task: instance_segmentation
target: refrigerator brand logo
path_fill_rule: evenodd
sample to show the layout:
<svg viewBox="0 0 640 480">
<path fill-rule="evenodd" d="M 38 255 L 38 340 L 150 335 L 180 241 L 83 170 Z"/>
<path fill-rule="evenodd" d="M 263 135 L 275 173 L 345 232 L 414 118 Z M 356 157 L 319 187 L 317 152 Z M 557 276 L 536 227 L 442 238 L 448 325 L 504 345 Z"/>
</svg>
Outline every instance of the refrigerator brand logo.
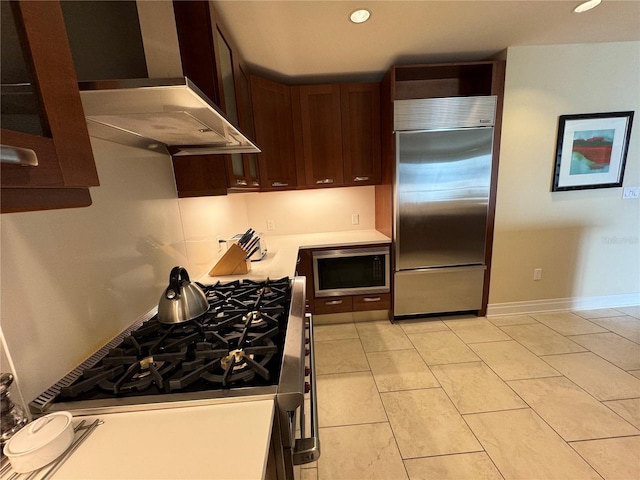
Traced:
<svg viewBox="0 0 640 480">
<path fill-rule="evenodd" d="M 620 237 L 614 236 L 606 237 L 601 237 L 604 244 L 620 245 L 623 244 L 638 244 L 640 239 L 636 236 L 630 236 Z"/>
</svg>

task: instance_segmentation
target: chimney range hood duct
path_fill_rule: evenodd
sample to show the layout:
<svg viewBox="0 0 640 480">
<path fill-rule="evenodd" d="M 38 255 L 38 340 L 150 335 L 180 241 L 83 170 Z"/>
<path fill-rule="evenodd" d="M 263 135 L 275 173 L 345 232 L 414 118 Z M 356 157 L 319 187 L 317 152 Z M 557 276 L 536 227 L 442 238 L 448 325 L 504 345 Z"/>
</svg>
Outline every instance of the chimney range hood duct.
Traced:
<svg viewBox="0 0 640 480">
<path fill-rule="evenodd" d="M 224 114 L 186 77 L 163 79 L 135 79 L 80 82 L 79 89 L 90 136 L 145 149 L 167 152 L 175 156 L 244 153 L 260 153 L 259 149 L 225 118 Z"/>
</svg>

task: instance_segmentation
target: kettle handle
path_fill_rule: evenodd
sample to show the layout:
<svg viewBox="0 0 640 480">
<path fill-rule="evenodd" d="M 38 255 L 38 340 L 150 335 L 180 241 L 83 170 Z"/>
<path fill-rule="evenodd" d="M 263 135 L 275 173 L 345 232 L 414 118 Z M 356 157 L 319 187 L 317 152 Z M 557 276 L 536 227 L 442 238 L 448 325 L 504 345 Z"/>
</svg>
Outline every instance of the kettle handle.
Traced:
<svg viewBox="0 0 640 480">
<path fill-rule="evenodd" d="M 180 289 L 181 283 L 186 282 L 190 282 L 189 276 L 187 271 L 184 267 L 180 266 L 175 266 L 171 271 L 169 279 L 169 285 L 165 291 L 165 297 L 168 299 L 173 299 L 180 298 Z"/>
</svg>

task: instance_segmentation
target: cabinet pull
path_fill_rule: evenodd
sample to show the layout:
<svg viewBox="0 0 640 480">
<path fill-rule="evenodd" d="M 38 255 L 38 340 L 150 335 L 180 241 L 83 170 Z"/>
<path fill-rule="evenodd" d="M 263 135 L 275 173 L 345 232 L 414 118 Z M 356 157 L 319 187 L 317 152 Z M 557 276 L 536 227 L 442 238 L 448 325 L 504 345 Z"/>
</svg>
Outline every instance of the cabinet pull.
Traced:
<svg viewBox="0 0 640 480">
<path fill-rule="evenodd" d="M 289 185 L 288 183 L 276 181 L 277 182 L 273 182 L 272 185 L 274 187 L 287 187 Z"/>
<path fill-rule="evenodd" d="M 318 180 L 317 179 L 316 184 L 330 184 L 334 182 L 335 181 L 331 178 L 326 178 L 324 179 Z"/>
<path fill-rule="evenodd" d="M 38 166 L 38 161 L 36 151 L 26 148 L 9 146 L 7 145 L 0 145 L 0 163 L 14 164 L 22 166 Z"/>
<path fill-rule="evenodd" d="M 363 302 L 377 302 L 381 301 L 381 297 L 365 297 L 363 300 Z"/>
<path fill-rule="evenodd" d="M 371 178 L 368 176 L 357 176 L 353 178 L 355 182 L 367 181 Z"/>
<path fill-rule="evenodd" d="M 242 179 L 236 179 L 236 185 L 246 186 L 248 184 L 246 180 Z"/>
<path fill-rule="evenodd" d="M 332 301 L 327 301 L 326 300 L 325 305 L 339 305 L 343 303 L 343 300 L 334 300 Z"/>
</svg>

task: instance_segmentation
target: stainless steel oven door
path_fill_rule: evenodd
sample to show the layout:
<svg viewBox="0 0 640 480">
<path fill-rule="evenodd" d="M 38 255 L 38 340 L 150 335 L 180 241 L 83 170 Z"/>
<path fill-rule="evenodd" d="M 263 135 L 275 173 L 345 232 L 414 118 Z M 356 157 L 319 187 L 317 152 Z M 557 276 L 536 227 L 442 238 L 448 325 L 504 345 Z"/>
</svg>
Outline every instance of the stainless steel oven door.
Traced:
<svg viewBox="0 0 640 480">
<path fill-rule="evenodd" d="M 272 444 L 274 455 L 273 462 L 275 466 L 271 469 L 275 474 L 267 475 L 267 479 L 276 478 L 280 480 L 293 480 L 300 477 L 300 465 L 312 462 L 318 459 L 320 455 L 320 447 L 318 421 L 317 392 L 315 376 L 314 338 L 313 329 L 313 320 L 311 314 L 305 314 L 301 318 L 302 322 L 297 322 L 295 318 L 289 318 L 288 335 L 292 334 L 297 337 L 297 325 L 304 329 L 304 337 L 308 342 L 301 342 L 300 359 L 298 373 L 295 389 L 285 389 L 287 393 L 279 393 L 272 436 Z M 310 378 L 305 381 L 306 374 Z M 287 381 L 287 386 L 292 387 Z"/>
<path fill-rule="evenodd" d="M 309 335 L 309 353 L 308 358 L 309 386 L 309 393 L 305 392 L 305 402 L 299 409 L 299 435 L 295 435 L 295 442 L 293 452 L 293 465 L 300 465 L 316 461 L 320 455 L 320 447 L 318 417 L 318 411 L 314 346 L 313 324 L 312 315 L 308 313 L 305 316 L 305 321 Z M 305 408 L 308 403 L 309 407 L 309 413 L 310 421 L 307 423 Z M 307 436 L 307 427 L 309 430 L 309 436 Z"/>
</svg>

